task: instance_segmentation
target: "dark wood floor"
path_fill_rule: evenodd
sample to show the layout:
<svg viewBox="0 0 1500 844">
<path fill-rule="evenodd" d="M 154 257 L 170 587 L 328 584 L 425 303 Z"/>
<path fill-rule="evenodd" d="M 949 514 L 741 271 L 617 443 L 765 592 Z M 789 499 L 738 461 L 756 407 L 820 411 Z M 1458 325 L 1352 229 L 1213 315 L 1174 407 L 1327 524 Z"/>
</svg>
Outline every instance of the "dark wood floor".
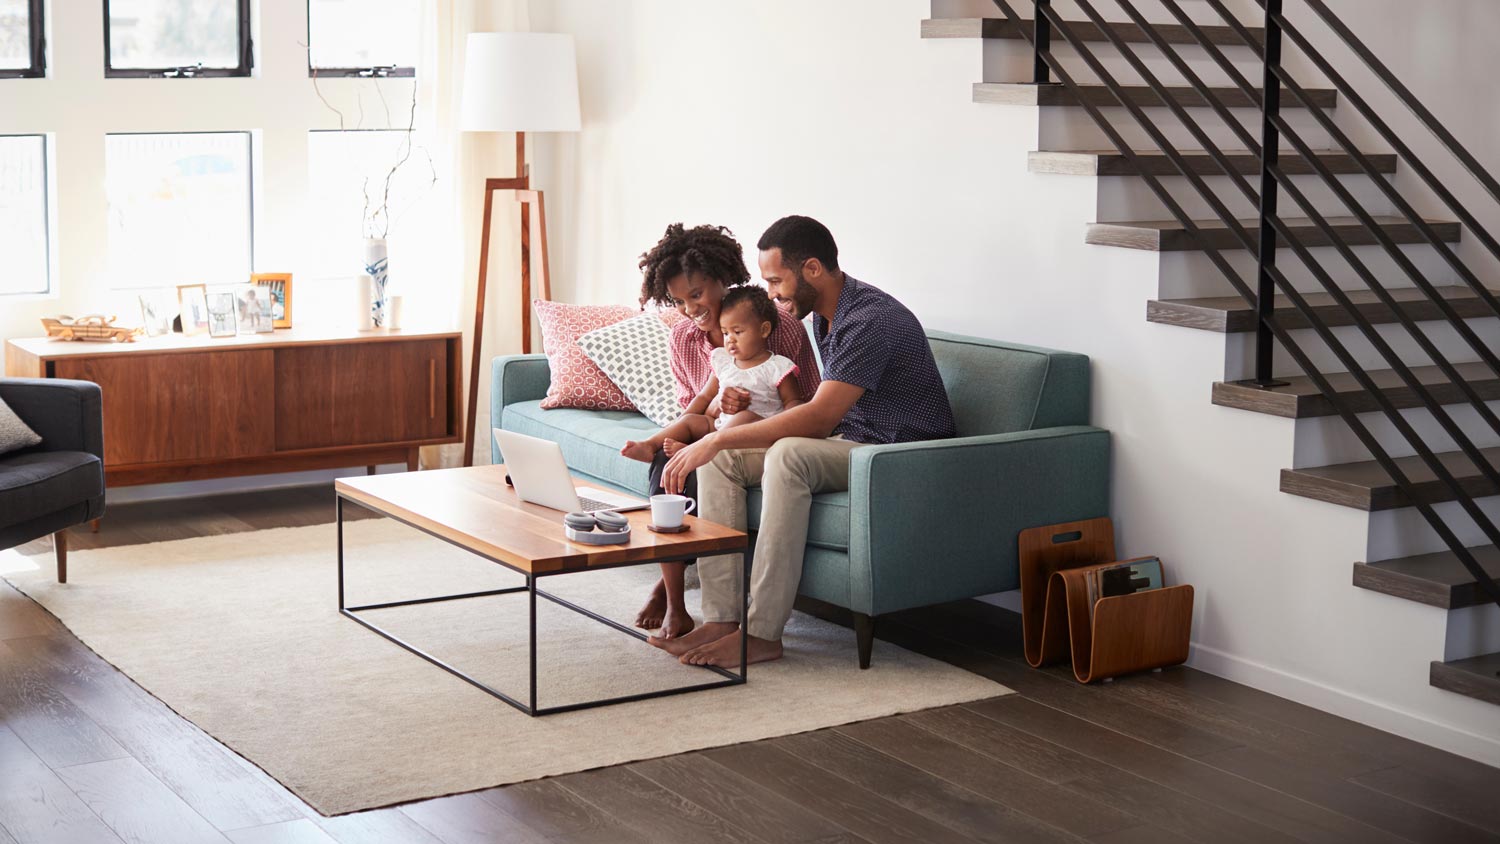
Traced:
<svg viewBox="0 0 1500 844">
<path fill-rule="evenodd" d="M 87 650 L 50 615 L 8 586 L 0 587 L 0 842 L 398 842 L 404 844 L 491 842 L 923 842 L 1091 840 L 1101 842 L 1459 842 L 1500 840 L 1500 771 L 1196 671 L 1182 669 L 1084 688 L 1062 671 L 1032 671 L 1022 662 L 1014 616 L 970 602 L 908 613 L 883 622 L 881 637 L 995 679 L 1019 695 L 333 818 L 323 818 L 253 766 L 181 718 Z M 331 492 L 325 487 L 113 507 L 99 534 L 73 533 L 74 549 L 332 521 Z M 49 549 L 45 541 L 21 549 L 29 554 Z"/>
</svg>

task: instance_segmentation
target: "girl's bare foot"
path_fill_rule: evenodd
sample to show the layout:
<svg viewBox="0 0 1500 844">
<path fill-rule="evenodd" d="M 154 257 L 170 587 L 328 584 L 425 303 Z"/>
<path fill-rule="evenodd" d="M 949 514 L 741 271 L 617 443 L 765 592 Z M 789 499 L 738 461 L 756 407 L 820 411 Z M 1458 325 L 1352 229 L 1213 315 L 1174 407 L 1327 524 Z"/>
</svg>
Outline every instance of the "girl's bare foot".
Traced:
<svg viewBox="0 0 1500 844">
<path fill-rule="evenodd" d="M 668 457 L 675 455 L 679 450 L 683 448 L 685 444 L 676 440 L 667 437 L 663 443 L 662 449 Z"/>
<path fill-rule="evenodd" d="M 652 462 L 655 456 L 655 449 L 649 441 L 639 442 L 628 440 L 620 452 L 622 456 L 639 461 L 648 463 Z"/>
<path fill-rule="evenodd" d="M 663 640 L 675 639 L 689 633 L 695 628 L 696 624 L 691 615 L 684 609 L 680 607 L 668 607 L 658 635 Z"/>
<path fill-rule="evenodd" d="M 640 629 L 652 630 L 663 627 L 667 609 L 667 599 L 664 581 L 658 580 L 647 603 L 638 614 L 634 625 Z"/>
</svg>

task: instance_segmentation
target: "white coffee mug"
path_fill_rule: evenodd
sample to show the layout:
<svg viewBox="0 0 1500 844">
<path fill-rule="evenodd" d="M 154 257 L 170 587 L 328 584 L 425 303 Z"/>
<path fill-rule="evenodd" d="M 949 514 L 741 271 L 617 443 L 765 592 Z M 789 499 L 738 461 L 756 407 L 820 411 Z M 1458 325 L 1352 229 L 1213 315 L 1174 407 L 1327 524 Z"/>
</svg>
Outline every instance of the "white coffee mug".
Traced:
<svg viewBox="0 0 1500 844">
<path fill-rule="evenodd" d="M 681 527 L 685 515 L 693 512 L 695 501 L 683 495 L 671 494 L 660 494 L 651 496 L 650 501 L 653 525 L 660 529 L 675 529 Z"/>
</svg>

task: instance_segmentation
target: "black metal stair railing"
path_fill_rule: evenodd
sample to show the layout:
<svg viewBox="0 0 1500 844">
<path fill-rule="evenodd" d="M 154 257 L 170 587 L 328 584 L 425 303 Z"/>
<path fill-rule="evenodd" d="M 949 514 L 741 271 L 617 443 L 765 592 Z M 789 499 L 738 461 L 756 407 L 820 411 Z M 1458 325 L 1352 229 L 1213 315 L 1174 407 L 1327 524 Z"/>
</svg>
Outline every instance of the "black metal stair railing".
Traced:
<svg viewBox="0 0 1500 844">
<path fill-rule="evenodd" d="M 1269 388 L 1279 383 L 1272 377 L 1276 342 L 1319 390 L 1400 491 L 1476 580 L 1484 594 L 1500 606 L 1500 589 L 1275 313 L 1278 290 L 1284 302 L 1322 341 L 1465 514 L 1492 544 L 1500 545 L 1500 530 L 1276 263 L 1277 249 L 1288 246 L 1343 313 L 1484 478 L 1500 490 L 1500 473 L 1366 317 L 1279 212 L 1280 194 L 1284 191 L 1488 426 L 1500 434 L 1500 419 L 1280 165 L 1281 141 L 1286 139 L 1480 360 L 1500 376 L 1500 360 L 1280 113 L 1282 90 L 1288 91 L 1312 114 L 1331 139 L 1374 180 L 1407 222 L 1435 249 L 1479 300 L 1500 317 L 1500 301 L 1286 71 L 1281 62 L 1283 34 L 1311 57 L 1340 95 L 1364 115 L 1404 162 L 1412 168 L 1498 259 L 1500 245 L 1284 16 L 1283 0 L 1256 0 L 1265 9 L 1265 38 L 1258 41 L 1219 0 L 1206 0 L 1246 44 L 1259 54 L 1263 71 L 1263 88 L 1256 89 L 1175 0 L 1159 0 L 1262 112 L 1259 141 L 1129 0 L 1114 0 L 1261 164 L 1259 190 L 1246 179 L 1138 55 L 1087 0 L 1075 0 L 1090 24 L 1075 24 L 1062 19 L 1048 0 L 1032 0 L 1035 12 L 1031 30 L 1007 0 L 991 0 L 1034 49 L 1034 83 L 1063 85 L 1238 293 L 1257 310 L 1256 384 Z M 1054 33 L 1072 46 L 1075 53 L 1213 211 L 1244 251 L 1256 258 L 1256 283 L 1247 283 L 1101 111 L 1051 48 Z M 1234 215 L 1072 28 L 1076 25 L 1094 25 L 1260 214 L 1254 233 Z M 1304 0 L 1499 202 L 1500 185 L 1319 0 Z"/>
</svg>

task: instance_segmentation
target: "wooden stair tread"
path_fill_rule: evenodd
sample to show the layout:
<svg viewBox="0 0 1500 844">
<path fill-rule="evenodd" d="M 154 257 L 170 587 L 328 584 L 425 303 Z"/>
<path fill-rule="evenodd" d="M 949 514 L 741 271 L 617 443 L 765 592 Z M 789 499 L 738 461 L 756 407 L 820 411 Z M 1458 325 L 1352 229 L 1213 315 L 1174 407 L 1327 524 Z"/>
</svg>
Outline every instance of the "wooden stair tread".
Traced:
<svg viewBox="0 0 1500 844">
<path fill-rule="evenodd" d="M 1288 418 L 1309 418 L 1335 415 L 1334 406 L 1305 375 L 1281 378 L 1288 382 L 1286 386 L 1264 389 L 1247 382 L 1220 382 L 1213 385 L 1213 404 Z M 1443 404 L 1462 404 L 1468 399 L 1438 366 L 1417 366 L 1409 368 L 1419 382 L 1428 388 L 1433 397 Z M 1453 364 L 1459 375 L 1483 400 L 1500 400 L 1500 377 L 1484 362 L 1467 362 Z M 1324 376 L 1344 403 L 1356 412 L 1375 412 L 1381 409 L 1373 397 L 1364 391 L 1351 373 L 1335 372 Z M 1420 407 L 1423 403 L 1394 370 L 1367 370 L 1368 375 L 1385 396 L 1398 408 Z"/>
<path fill-rule="evenodd" d="M 1432 686 L 1494 704 L 1500 705 L 1500 653 L 1492 653 L 1446 663 L 1434 661 L 1431 665 L 1429 682 Z"/>
<path fill-rule="evenodd" d="M 1068 175 L 1133 176 L 1143 173 L 1158 176 L 1179 176 L 1180 172 L 1170 158 L 1160 151 L 1137 151 L 1142 166 L 1140 170 L 1125 156 L 1116 151 L 1090 150 L 1086 151 L 1031 151 L 1028 164 L 1030 172 Z M 1321 150 L 1316 152 L 1317 159 L 1332 172 L 1339 175 L 1359 174 L 1363 172 L 1352 156 L 1341 151 Z M 1258 175 L 1261 167 L 1260 156 L 1248 151 L 1238 150 L 1224 152 L 1234 170 L 1242 175 Z M 1183 157 L 1194 173 L 1205 176 L 1222 176 L 1223 172 L 1218 163 L 1206 152 L 1183 152 Z M 1307 158 L 1289 151 L 1283 151 L 1279 160 L 1282 170 L 1289 175 L 1308 175 L 1316 172 Z M 1365 155 L 1380 174 L 1394 174 L 1398 168 L 1398 158 L 1395 154 L 1377 153 Z"/>
<path fill-rule="evenodd" d="M 1255 310 L 1239 296 L 1148 300 L 1147 319 L 1151 322 L 1225 333 L 1238 333 L 1256 330 Z M 1434 288 L 1461 318 L 1493 317 L 1493 311 L 1467 286 L 1451 285 Z M 1389 291 L 1400 312 L 1415 321 L 1444 319 L 1442 313 L 1420 290 L 1413 288 L 1397 288 Z M 1330 326 L 1354 325 L 1353 317 L 1335 302 L 1330 293 L 1304 293 L 1304 299 L 1317 316 Z M 1396 323 L 1396 314 L 1388 308 L 1369 290 L 1347 291 L 1347 296 L 1362 315 L 1373 324 Z M 1275 315 L 1280 324 L 1289 329 L 1308 328 L 1309 321 L 1278 294 Z"/>
<path fill-rule="evenodd" d="M 1030 106 L 1077 106 L 1078 101 L 1068 89 L 1061 84 L 1041 85 L 1026 83 L 979 82 L 973 85 L 973 101 L 977 103 Z M 1232 108 L 1259 108 L 1258 104 L 1237 87 L 1215 87 L 1210 89 L 1224 106 Z M 1104 84 L 1080 84 L 1080 92 L 1087 102 L 1100 107 L 1119 107 L 1119 103 Z M 1155 89 L 1147 86 L 1121 86 L 1131 102 L 1142 107 L 1163 107 Z M 1204 107 L 1207 101 L 1189 86 L 1166 86 L 1166 90 L 1175 102 L 1185 107 Z M 1306 88 L 1314 104 L 1322 108 L 1333 108 L 1337 101 L 1337 90 L 1322 88 Z M 1301 101 L 1288 92 L 1283 94 L 1282 109 L 1303 107 Z"/>
<path fill-rule="evenodd" d="M 1358 587 L 1445 609 L 1455 609 L 1486 604 L 1490 601 L 1480 589 L 1478 582 L 1450 550 L 1374 562 L 1354 564 L 1353 584 Z M 1491 579 L 1500 578 L 1500 549 L 1493 545 L 1467 548 Z"/>
<path fill-rule="evenodd" d="M 1384 469 L 1372 460 L 1318 467 L 1282 470 L 1280 487 L 1283 492 L 1368 511 L 1388 510 L 1416 504 L 1399 490 Z M 1462 452 L 1443 452 L 1435 455 L 1468 495 L 1477 498 L 1500 494 L 1500 488 L 1484 477 Z M 1418 456 L 1396 457 L 1395 464 L 1410 480 L 1422 502 L 1437 503 L 1454 500 L 1454 496 Z M 1500 447 L 1480 449 L 1481 456 L 1493 466 L 1500 466 Z"/>
<path fill-rule="evenodd" d="M 1206 248 L 1225 249 L 1243 249 L 1243 244 L 1222 220 L 1194 220 L 1201 233 L 1201 238 L 1192 236 L 1178 221 L 1131 221 L 1090 223 L 1084 241 L 1089 244 L 1161 252 L 1200 251 Z M 1418 228 L 1400 216 L 1370 215 L 1391 240 L 1399 244 L 1427 243 Z M 1378 244 L 1377 238 L 1357 219 L 1352 217 L 1326 217 L 1326 221 L 1348 246 Z M 1328 246 L 1331 242 L 1318 227 L 1306 219 L 1284 218 L 1285 224 L 1305 247 Z M 1454 244 L 1461 238 L 1462 228 L 1458 222 L 1424 219 L 1442 241 Z M 1259 228 L 1257 218 L 1239 220 L 1250 233 L 1253 241 Z"/>
<path fill-rule="evenodd" d="M 1006 18 L 940 18 L 922 20 L 921 37 L 931 39 L 953 38 L 1024 39 L 1023 33 Z M 1199 27 L 1213 44 L 1221 46 L 1248 46 L 1235 30 L 1228 26 L 1203 25 Z M 1183 25 L 1162 23 L 1153 26 L 1167 42 L 1173 44 L 1194 45 L 1198 43 L 1191 32 Z M 1141 28 L 1130 22 L 1113 22 L 1110 29 L 1127 43 L 1151 43 Z M 1107 42 L 1106 38 L 1091 21 L 1077 21 L 1075 31 L 1079 37 L 1088 42 Z M 1263 27 L 1246 27 L 1259 44 L 1263 42 L 1264 32 Z M 1027 18 L 1021 26 L 1029 33 L 1034 22 Z"/>
</svg>

